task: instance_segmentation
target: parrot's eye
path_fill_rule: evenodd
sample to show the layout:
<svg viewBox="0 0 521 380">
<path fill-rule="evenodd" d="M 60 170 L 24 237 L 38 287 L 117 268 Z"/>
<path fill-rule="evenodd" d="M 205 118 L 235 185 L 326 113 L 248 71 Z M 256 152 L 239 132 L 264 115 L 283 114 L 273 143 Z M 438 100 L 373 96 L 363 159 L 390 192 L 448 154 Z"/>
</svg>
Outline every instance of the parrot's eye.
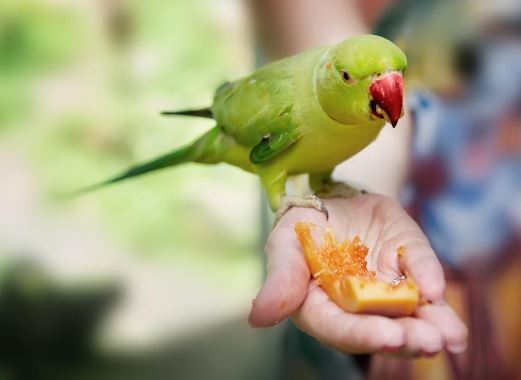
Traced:
<svg viewBox="0 0 521 380">
<path fill-rule="evenodd" d="M 342 70 L 341 74 L 342 76 L 343 81 L 347 84 L 352 84 L 353 82 L 352 78 L 351 77 L 347 71 Z"/>
</svg>

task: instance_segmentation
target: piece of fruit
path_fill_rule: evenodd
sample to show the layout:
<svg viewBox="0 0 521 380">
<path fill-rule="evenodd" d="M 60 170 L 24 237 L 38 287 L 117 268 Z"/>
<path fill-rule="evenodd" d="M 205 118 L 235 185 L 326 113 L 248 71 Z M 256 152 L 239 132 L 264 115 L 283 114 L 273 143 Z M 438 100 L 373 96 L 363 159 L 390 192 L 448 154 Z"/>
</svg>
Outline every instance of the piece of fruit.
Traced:
<svg viewBox="0 0 521 380">
<path fill-rule="evenodd" d="M 395 285 L 376 279 L 376 273 L 367 269 L 366 257 L 368 253 L 368 248 L 358 236 L 353 239 L 338 244 L 330 230 L 324 232 L 322 247 L 317 247 L 313 238 L 310 224 L 299 222 L 294 227 L 296 233 L 312 275 L 317 283 L 323 288 L 331 299 L 344 310 L 354 313 L 366 313 L 397 317 L 410 315 L 414 313 L 419 301 L 419 289 L 408 277 Z M 398 255 L 405 255 L 405 247 L 401 246 L 397 250 Z"/>
</svg>

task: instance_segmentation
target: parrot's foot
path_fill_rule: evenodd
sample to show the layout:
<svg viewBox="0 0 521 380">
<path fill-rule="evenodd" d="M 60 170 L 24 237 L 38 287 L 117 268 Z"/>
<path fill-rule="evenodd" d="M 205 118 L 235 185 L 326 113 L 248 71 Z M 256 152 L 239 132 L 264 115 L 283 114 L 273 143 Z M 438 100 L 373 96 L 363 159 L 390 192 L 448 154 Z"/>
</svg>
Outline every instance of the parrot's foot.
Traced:
<svg viewBox="0 0 521 380">
<path fill-rule="evenodd" d="M 357 189 L 353 187 L 342 182 L 325 182 L 319 191 L 317 191 L 316 195 L 322 198 L 338 198 L 336 197 L 344 198 L 348 198 L 356 196 L 362 194 L 366 193 L 366 191 Z"/>
<path fill-rule="evenodd" d="M 320 198 L 315 195 L 309 195 L 302 197 L 290 196 L 284 195 L 281 200 L 281 203 L 275 215 L 274 226 L 278 223 L 283 216 L 293 207 L 313 208 L 320 212 L 324 213 L 327 219 L 329 215 L 326 207 L 324 203 Z"/>
</svg>

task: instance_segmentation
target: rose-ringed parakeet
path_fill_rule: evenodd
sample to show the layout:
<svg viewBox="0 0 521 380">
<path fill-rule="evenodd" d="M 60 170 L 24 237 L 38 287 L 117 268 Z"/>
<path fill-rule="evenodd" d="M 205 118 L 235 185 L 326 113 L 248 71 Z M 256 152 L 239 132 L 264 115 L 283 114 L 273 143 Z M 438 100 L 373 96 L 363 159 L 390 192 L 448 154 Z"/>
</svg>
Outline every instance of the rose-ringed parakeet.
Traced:
<svg viewBox="0 0 521 380">
<path fill-rule="evenodd" d="M 214 127 L 191 144 L 146 163 L 131 168 L 122 174 L 90 188 L 120 181 L 156 170 L 189 162 L 212 164 L 224 162 L 241 168 L 259 176 L 272 210 L 286 210 L 293 205 L 312 207 L 326 211 L 321 201 L 315 197 L 300 198 L 284 197 L 286 181 L 290 175 L 310 174 L 310 186 L 315 190 L 330 179 L 330 175 L 335 166 L 357 153 L 375 139 L 387 120 L 395 127 L 403 111 L 403 76 L 407 63 L 404 53 L 390 41 L 374 35 L 363 35 L 350 38 L 336 45 L 317 48 L 265 65 L 242 79 L 224 84 L 217 89 L 211 108 L 198 110 L 163 112 L 168 115 L 184 115 L 213 118 L 217 123 Z"/>
</svg>

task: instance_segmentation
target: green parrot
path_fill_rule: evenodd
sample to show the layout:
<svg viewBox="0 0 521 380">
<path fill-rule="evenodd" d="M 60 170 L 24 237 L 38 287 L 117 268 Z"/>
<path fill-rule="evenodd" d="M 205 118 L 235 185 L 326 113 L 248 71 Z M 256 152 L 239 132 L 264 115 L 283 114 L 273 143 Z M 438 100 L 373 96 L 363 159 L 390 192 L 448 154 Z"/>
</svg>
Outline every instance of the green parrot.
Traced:
<svg viewBox="0 0 521 380">
<path fill-rule="evenodd" d="M 360 151 L 375 139 L 387 120 L 394 127 L 403 113 L 403 75 L 408 64 L 404 53 L 390 41 L 376 35 L 363 35 L 350 38 L 336 45 L 317 48 L 262 66 L 244 78 L 221 85 L 216 91 L 211 107 L 197 110 L 163 112 L 164 115 L 180 115 L 213 118 L 217 125 L 190 144 L 147 163 L 133 167 L 120 175 L 89 188 L 94 188 L 144 174 L 156 170 L 189 162 L 212 164 L 224 162 L 236 166 L 259 176 L 272 210 L 287 209 L 294 205 L 317 208 L 327 213 L 320 200 L 315 197 L 309 197 L 299 202 L 291 197 L 284 197 L 287 177 L 300 174 L 309 174 L 311 189 L 316 190 L 329 181 L 332 171 L 339 164 Z M 281 201 L 286 198 L 287 202 L 281 208 Z"/>
</svg>

